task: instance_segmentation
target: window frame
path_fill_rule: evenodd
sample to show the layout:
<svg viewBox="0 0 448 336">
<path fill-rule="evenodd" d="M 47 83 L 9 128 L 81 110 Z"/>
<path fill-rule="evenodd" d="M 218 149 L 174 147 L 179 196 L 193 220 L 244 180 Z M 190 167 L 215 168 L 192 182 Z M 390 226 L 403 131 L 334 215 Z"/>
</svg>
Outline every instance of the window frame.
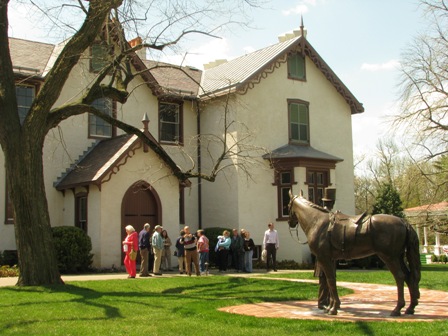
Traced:
<svg viewBox="0 0 448 336">
<path fill-rule="evenodd" d="M 159 141 L 161 144 L 174 145 L 183 145 L 183 102 L 173 101 L 165 101 L 161 100 L 163 101 L 159 101 L 158 111 L 159 129 Z M 162 108 L 161 110 L 162 105 L 170 105 L 177 106 L 177 123 L 169 121 L 163 121 L 162 118 Z M 173 139 L 169 140 L 163 137 L 166 135 L 166 131 L 164 131 L 164 125 L 172 125 L 177 125 L 177 134 L 174 135 Z"/>
<path fill-rule="evenodd" d="M 16 83 L 15 87 L 16 93 L 17 106 L 21 125 L 24 121 L 35 98 L 36 94 L 36 87 L 33 85 L 21 84 L 17 85 Z M 22 88 L 31 89 L 32 95 L 31 99 L 31 103 L 29 105 L 25 104 L 21 104 L 20 100 L 19 102 L 19 97 L 23 97 L 27 98 L 28 96 L 19 95 L 17 91 L 18 88 Z M 20 111 L 22 110 L 20 109 L 26 109 L 26 114 L 22 115 Z"/>
<path fill-rule="evenodd" d="M 77 193 L 75 196 L 75 211 L 74 226 L 79 228 L 83 230 L 87 235 L 88 231 L 88 194 L 87 192 L 83 192 L 81 193 Z M 82 205 L 84 209 L 85 210 L 83 214 L 81 214 L 82 208 L 81 210 Z M 84 201 L 84 204 L 81 204 L 82 201 Z"/>
<path fill-rule="evenodd" d="M 88 117 L 88 138 L 91 139 L 108 139 L 112 138 L 116 136 L 116 127 L 112 125 L 109 124 L 105 121 L 99 117 L 89 112 Z M 93 121 L 93 117 L 96 121 L 95 124 L 95 128 L 99 127 L 99 126 L 103 127 L 106 125 L 98 125 L 102 123 L 109 125 L 110 125 L 111 131 L 110 135 L 104 135 L 93 133 L 92 128 L 93 124 L 92 119 Z M 104 99 L 109 101 L 111 106 L 110 116 L 114 118 L 116 118 L 116 102 L 114 101 L 110 98 L 102 97 L 104 98 L 99 98 L 95 100 L 92 104 L 92 105 L 99 100 L 103 100 Z M 99 124 L 98 123 L 98 119 L 100 121 Z"/>
<path fill-rule="evenodd" d="M 277 187 L 277 221 L 284 221 L 288 220 L 289 216 L 289 212 L 288 205 L 290 200 L 289 195 L 289 190 L 292 190 L 293 185 L 298 184 L 295 180 L 294 173 L 294 168 L 289 169 L 279 170 L 275 170 L 275 181 L 274 183 Z M 289 182 L 284 181 L 282 177 L 285 174 L 289 174 Z"/>
<path fill-rule="evenodd" d="M 325 189 L 330 186 L 330 172 L 328 169 L 306 168 L 306 180 L 305 184 L 307 185 L 308 189 L 308 200 L 320 206 L 324 206 L 322 199 L 325 193 Z M 317 174 L 322 174 L 322 182 L 318 181 Z M 310 178 L 311 173 L 314 177 L 311 182 Z M 311 197 L 311 189 L 313 194 Z"/>
<path fill-rule="evenodd" d="M 8 178 L 6 172 L 5 173 L 5 189 L 4 187 L 5 195 L 5 213 L 4 224 L 15 224 L 14 215 L 13 203 L 10 197 L 9 192 L 7 180 Z"/>
<path fill-rule="evenodd" d="M 110 55 L 112 54 L 112 50 L 110 46 L 103 41 L 96 41 L 89 47 L 90 53 L 90 57 L 89 68 L 90 72 L 95 73 L 99 73 L 106 66 L 110 63 Z M 99 47 L 100 55 L 95 55 L 95 49 Z M 101 57 L 104 58 L 102 61 Z"/>
<path fill-rule="evenodd" d="M 288 135 L 289 143 L 292 144 L 310 145 L 310 137 L 311 139 L 310 130 L 310 119 L 309 102 L 298 99 L 287 99 L 288 126 Z M 299 112 L 297 126 L 298 139 L 293 139 L 292 130 L 293 121 L 291 119 L 291 113 L 292 113 L 291 109 L 293 105 L 298 105 L 298 114 Z M 307 123 L 300 123 L 300 106 L 304 106 L 306 109 L 306 115 Z M 301 126 L 306 125 L 306 140 L 301 140 Z"/>
<path fill-rule="evenodd" d="M 288 53 L 287 64 L 288 79 L 302 81 L 306 81 L 306 57 L 299 52 L 293 52 L 289 54 Z M 297 71 L 298 72 L 294 73 L 292 68 L 293 66 L 292 62 L 293 63 L 296 59 L 300 59 L 302 60 L 301 64 L 297 64 Z"/>
</svg>

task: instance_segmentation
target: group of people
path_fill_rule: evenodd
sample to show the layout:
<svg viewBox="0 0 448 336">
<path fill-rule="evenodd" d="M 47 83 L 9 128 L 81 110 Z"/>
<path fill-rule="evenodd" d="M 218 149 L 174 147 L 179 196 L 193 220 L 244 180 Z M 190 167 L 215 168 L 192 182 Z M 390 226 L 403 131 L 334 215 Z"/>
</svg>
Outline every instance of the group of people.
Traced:
<svg viewBox="0 0 448 336">
<path fill-rule="evenodd" d="M 131 258 L 130 254 L 132 250 L 140 252 L 141 261 L 140 270 L 140 277 L 150 277 L 150 271 L 155 275 L 162 275 L 161 270 L 171 270 L 171 249 L 172 243 L 166 230 L 160 225 L 156 225 L 152 234 L 150 233 L 151 227 L 147 222 L 138 235 L 133 226 L 129 225 L 125 228 L 127 235 L 122 243 L 125 254 L 124 263 L 129 278 L 136 278 L 136 260 Z M 233 229 L 231 234 L 227 229 L 219 237 L 215 248 L 217 265 L 220 272 L 227 271 L 229 263 L 229 255 L 231 259 L 231 267 L 237 272 L 244 272 L 251 273 L 253 269 L 252 261 L 255 245 L 249 231 Z M 189 226 L 185 226 L 176 240 L 175 245 L 176 249 L 174 255 L 178 257 L 179 273 L 191 276 L 193 272 L 198 276 L 208 271 L 209 257 L 209 240 L 205 235 L 204 230 L 198 230 L 195 235 L 190 232 Z M 266 251 L 267 256 L 266 263 L 266 271 L 272 269 L 277 272 L 276 261 L 276 253 L 279 247 L 279 238 L 273 223 L 269 223 L 264 235 L 262 248 Z"/>
<path fill-rule="evenodd" d="M 252 263 L 255 246 L 254 242 L 251 237 L 249 230 L 241 229 L 239 233 L 237 229 L 232 229 L 232 236 L 229 231 L 225 230 L 222 235 L 218 236 L 218 241 L 215 248 L 215 252 L 217 253 L 217 265 L 221 273 L 227 271 L 229 260 L 229 254 L 231 257 L 231 267 L 237 272 L 244 272 L 251 273 L 253 269 Z M 279 237 L 273 223 L 269 223 L 268 228 L 264 233 L 262 249 L 267 251 L 266 268 L 268 272 L 271 268 L 275 271 L 277 271 L 276 262 L 276 253 L 279 247 Z"/>
</svg>

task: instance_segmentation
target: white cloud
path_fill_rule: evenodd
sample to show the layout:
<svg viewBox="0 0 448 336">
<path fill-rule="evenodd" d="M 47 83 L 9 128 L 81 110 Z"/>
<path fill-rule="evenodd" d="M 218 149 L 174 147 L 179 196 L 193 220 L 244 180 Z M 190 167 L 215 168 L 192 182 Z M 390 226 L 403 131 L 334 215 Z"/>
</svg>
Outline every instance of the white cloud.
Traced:
<svg viewBox="0 0 448 336">
<path fill-rule="evenodd" d="M 397 60 L 393 59 L 389 61 L 384 63 L 374 64 L 367 63 L 363 63 L 360 70 L 364 70 L 372 72 L 383 71 L 391 70 L 395 70 L 400 67 L 400 62 Z"/>
<path fill-rule="evenodd" d="M 282 11 L 282 14 L 286 16 L 292 15 L 303 14 L 308 12 L 309 10 L 309 6 L 316 6 L 316 4 L 317 0 L 302 0 L 295 6 L 291 8 Z"/>
</svg>

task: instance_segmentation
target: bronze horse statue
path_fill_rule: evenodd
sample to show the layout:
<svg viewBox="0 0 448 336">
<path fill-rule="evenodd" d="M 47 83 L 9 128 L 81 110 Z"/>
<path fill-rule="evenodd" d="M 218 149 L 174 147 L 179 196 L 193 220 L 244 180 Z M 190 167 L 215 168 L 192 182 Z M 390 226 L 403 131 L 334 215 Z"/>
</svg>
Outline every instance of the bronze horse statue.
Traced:
<svg viewBox="0 0 448 336">
<path fill-rule="evenodd" d="M 420 297 L 419 286 L 421 274 L 421 267 L 418 236 L 413 228 L 404 219 L 391 215 L 379 214 L 371 216 L 348 216 L 338 212 L 334 213 L 307 200 L 301 196 L 293 196 L 290 190 L 290 199 L 289 208 L 290 212 L 289 225 L 292 229 L 299 224 L 306 235 L 311 252 L 316 256 L 316 261 L 326 275 L 330 299 L 326 312 L 331 315 L 336 315 L 340 305 L 336 284 L 336 260 L 346 260 L 357 259 L 376 254 L 382 260 L 393 275 L 397 286 L 398 298 L 396 306 L 391 312 L 391 316 L 400 316 L 401 310 L 405 305 L 404 290 L 404 282 L 408 286 L 411 303 L 404 313 L 412 315 Z"/>
</svg>

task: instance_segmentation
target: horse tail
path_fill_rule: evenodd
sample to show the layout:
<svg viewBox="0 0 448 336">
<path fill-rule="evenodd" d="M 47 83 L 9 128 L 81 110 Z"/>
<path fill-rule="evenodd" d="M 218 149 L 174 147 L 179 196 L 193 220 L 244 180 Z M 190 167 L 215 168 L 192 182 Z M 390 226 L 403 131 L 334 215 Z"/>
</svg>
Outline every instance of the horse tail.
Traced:
<svg viewBox="0 0 448 336">
<path fill-rule="evenodd" d="M 415 298 L 420 298 L 420 294 L 418 290 L 418 285 L 420 281 L 421 277 L 421 266 L 419 245 L 419 241 L 418 236 L 416 232 L 410 224 L 405 221 L 407 231 L 406 250 L 406 257 L 409 265 L 410 273 L 410 282 L 416 286 L 417 294 L 416 292 L 417 297 Z"/>
</svg>

